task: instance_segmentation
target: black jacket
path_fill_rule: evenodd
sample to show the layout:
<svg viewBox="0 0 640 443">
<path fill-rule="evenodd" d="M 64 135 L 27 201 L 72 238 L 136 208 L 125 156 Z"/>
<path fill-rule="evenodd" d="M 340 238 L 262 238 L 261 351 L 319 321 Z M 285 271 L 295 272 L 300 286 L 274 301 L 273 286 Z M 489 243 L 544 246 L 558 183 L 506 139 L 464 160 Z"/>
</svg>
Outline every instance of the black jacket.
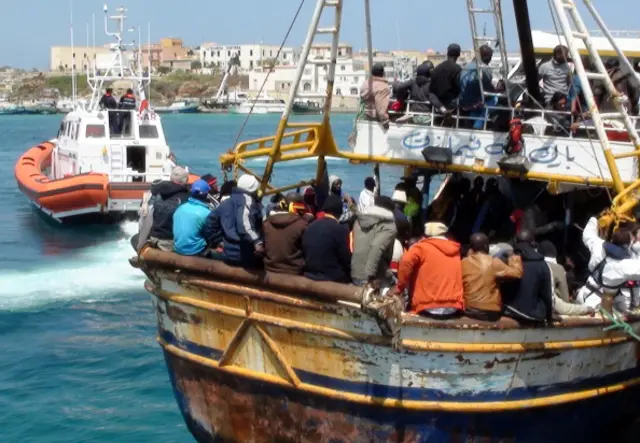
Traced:
<svg viewBox="0 0 640 443">
<path fill-rule="evenodd" d="M 331 217 L 325 217 L 312 223 L 306 230 L 303 236 L 302 244 L 305 260 L 304 275 L 312 280 L 323 281 L 330 281 L 347 283 L 351 281 L 350 275 L 351 255 L 348 244 L 349 231 L 347 227 Z"/>
<path fill-rule="evenodd" d="M 405 101 L 409 99 L 414 102 L 420 103 L 411 103 L 409 110 L 415 112 L 431 112 L 431 108 L 430 104 L 434 106 L 437 110 L 443 105 L 436 95 L 430 92 L 431 80 L 429 70 L 427 66 L 421 65 L 417 68 L 416 78 L 399 84 L 394 87 L 394 92 L 398 100 Z"/>
<path fill-rule="evenodd" d="M 169 181 L 163 181 L 152 185 L 151 190 L 153 197 L 153 222 L 149 236 L 164 240 L 169 240 L 173 239 L 173 214 L 178 206 L 189 198 L 189 193 L 186 186 L 177 184 Z"/>
<path fill-rule="evenodd" d="M 452 60 L 445 60 L 436 67 L 433 72 L 431 77 L 430 90 L 442 103 L 448 109 L 456 107 L 456 101 L 460 93 L 460 76 L 461 68 L 457 63 Z"/>
<path fill-rule="evenodd" d="M 134 96 L 126 94 L 121 97 L 118 107 L 119 109 L 130 110 L 135 110 L 136 108 L 136 100 Z"/>
<path fill-rule="evenodd" d="M 553 313 L 551 275 L 550 270 L 543 256 L 528 244 L 517 243 L 513 251 L 522 257 L 523 267 L 523 275 L 521 279 L 507 282 L 502 285 L 502 291 L 505 308 L 505 313 L 515 318 L 540 322 L 547 321 L 551 322 Z"/>
<path fill-rule="evenodd" d="M 99 104 L 99 105 L 105 109 L 115 109 L 118 107 L 117 103 L 115 99 L 112 95 L 108 94 L 104 94 L 101 98 Z"/>
</svg>

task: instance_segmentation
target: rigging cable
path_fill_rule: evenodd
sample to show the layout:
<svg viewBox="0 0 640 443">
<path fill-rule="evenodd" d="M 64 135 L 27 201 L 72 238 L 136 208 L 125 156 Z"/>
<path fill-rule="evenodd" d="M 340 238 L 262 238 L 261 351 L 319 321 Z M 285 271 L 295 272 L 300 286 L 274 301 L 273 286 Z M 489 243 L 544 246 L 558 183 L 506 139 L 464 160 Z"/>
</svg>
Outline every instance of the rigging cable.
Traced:
<svg viewBox="0 0 640 443">
<path fill-rule="evenodd" d="M 238 141 L 242 135 L 246 125 L 249 119 L 253 112 L 256 102 L 261 95 L 268 79 L 273 69 L 273 67 L 270 67 L 267 73 L 258 93 L 257 97 L 253 100 L 251 108 L 241 127 L 233 144 L 233 147 L 237 146 Z M 301 0 L 299 4 L 295 14 L 283 39 L 276 54 L 274 64 L 275 65 L 286 42 L 299 15 L 306 0 Z M 237 168 L 234 168 L 234 174 L 237 174 Z M 237 164 L 237 156 L 235 161 L 234 159 L 234 164 Z"/>
</svg>

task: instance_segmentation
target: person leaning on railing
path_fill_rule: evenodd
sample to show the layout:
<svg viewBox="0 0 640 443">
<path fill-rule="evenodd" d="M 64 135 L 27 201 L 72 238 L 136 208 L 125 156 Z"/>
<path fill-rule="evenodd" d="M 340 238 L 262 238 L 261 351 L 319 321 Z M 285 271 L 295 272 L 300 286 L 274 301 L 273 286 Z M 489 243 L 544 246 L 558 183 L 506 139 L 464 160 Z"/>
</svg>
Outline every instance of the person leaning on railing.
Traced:
<svg viewBox="0 0 640 443">
<path fill-rule="evenodd" d="M 370 77 L 365 80 L 361 87 L 360 96 L 365 105 L 365 115 L 370 120 L 378 121 L 386 131 L 389 127 L 389 116 L 388 109 L 391 96 L 388 83 L 384 78 L 384 66 L 380 63 L 375 63 L 371 69 Z"/>
</svg>

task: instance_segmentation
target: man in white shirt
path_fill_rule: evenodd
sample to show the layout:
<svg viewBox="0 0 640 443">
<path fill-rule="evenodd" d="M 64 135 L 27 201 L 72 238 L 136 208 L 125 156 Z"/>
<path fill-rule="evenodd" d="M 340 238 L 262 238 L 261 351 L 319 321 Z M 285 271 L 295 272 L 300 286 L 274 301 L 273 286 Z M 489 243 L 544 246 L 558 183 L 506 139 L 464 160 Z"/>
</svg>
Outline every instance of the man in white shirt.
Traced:
<svg viewBox="0 0 640 443">
<path fill-rule="evenodd" d="M 375 178 L 371 177 L 367 177 L 364 181 L 364 189 L 361 191 L 358 202 L 358 211 L 361 213 L 368 207 L 374 206 L 377 184 Z"/>
</svg>

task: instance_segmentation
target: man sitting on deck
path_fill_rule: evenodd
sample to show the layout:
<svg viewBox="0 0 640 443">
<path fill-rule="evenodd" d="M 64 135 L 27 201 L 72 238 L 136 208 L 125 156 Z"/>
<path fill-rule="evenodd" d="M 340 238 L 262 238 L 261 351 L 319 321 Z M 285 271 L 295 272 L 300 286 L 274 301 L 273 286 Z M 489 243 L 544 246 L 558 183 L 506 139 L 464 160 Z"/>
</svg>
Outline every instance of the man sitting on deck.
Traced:
<svg viewBox="0 0 640 443">
<path fill-rule="evenodd" d="M 516 236 L 516 244 L 513 251 L 522 258 L 523 266 L 523 274 L 522 279 L 505 283 L 502 287 L 505 306 L 505 314 L 518 320 L 533 323 L 551 323 L 553 319 L 552 282 L 551 273 L 542 255 L 534 249 L 534 237 L 532 231 L 522 230 Z"/>
<path fill-rule="evenodd" d="M 390 265 L 393 253 L 394 242 L 397 235 L 396 220 L 393 212 L 394 206 L 393 202 L 389 197 L 380 196 L 375 198 L 375 204 L 358 213 L 353 232 L 354 244 L 351 265 L 351 273 L 353 281 L 356 285 L 362 286 L 369 282 L 376 281 L 388 287 L 391 283 Z"/>
<path fill-rule="evenodd" d="M 407 288 L 410 292 L 410 312 L 440 319 L 452 318 L 460 314 L 464 309 L 464 303 L 460 251 L 460 244 L 447 238 L 447 227 L 443 223 L 435 222 L 425 223 L 425 238 L 414 244 L 403 256 L 399 264 L 398 277 L 398 282 L 393 294 L 398 296 Z"/>
<path fill-rule="evenodd" d="M 308 278 L 318 281 L 330 281 L 348 283 L 352 280 L 350 276 L 351 254 L 349 247 L 349 231 L 347 226 L 338 222 L 343 210 L 342 199 L 337 195 L 329 195 L 326 199 L 323 207 L 324 217 L 315 221 L 308 227 L 303 236 L 303 250 L 305 258 L 305 270 L 304 275 Z"/>
<path fill-rule="evenodd" d="M 265 249 L 264 266 L 267 271 L 284 274 L 301 275 L 305 264 L 302 243 L 303 235 L 309 225 L 308 221 L 295 211 L 296 207 L 289 197 L 281 201 L 281 205 L 273 210 L 271 215 L 264 221 L 264 235 Z"/>
<path fill-rule="evenodd" d="M 173 216 L 173 227 L 174 249 L 176 253 L 188 256 L 208 256 L 207 242 L 204 236 L 204 227 L 207 217 L 211 212 L 207 203 L 207 198 L 210 188 L 206 181 L 199 179 L 192 184 L 191 189 L 191 196 L 188 201 L 177 208 Z"/>
<path fill-rule="evenodd" d="M 264 248 L 262 222 L 262 206 L 256 195 L 261 183 L 252 175 L 244 174 L 238 179 L 237 187 L 233 189 L 231 197 L 223 201 L 209 216 L 206 221 L 205 234 L 210 244 L 215 245 L 222 243 L 223 247 L 223 258 L 228 264 L 250 268 L 261 267 L 261 259 L 264 254 Z"/>
<path fill-rule="evenodd" d="M 462 259 L 462 277 L 464 292 L 465 314 L 470 317 L 487 321 L 496 321 L 500 319 L 502 310 L 502 298 L 498 283 L 507 279 L 520 279 L 523 274 L 522 260 L 520 256 L 510 254 L 506 263 L 489 255 L 489 238 L 483 233 L 474 233 L 470 239 L 470 250 L 466 258 Z"/>
</svg>

